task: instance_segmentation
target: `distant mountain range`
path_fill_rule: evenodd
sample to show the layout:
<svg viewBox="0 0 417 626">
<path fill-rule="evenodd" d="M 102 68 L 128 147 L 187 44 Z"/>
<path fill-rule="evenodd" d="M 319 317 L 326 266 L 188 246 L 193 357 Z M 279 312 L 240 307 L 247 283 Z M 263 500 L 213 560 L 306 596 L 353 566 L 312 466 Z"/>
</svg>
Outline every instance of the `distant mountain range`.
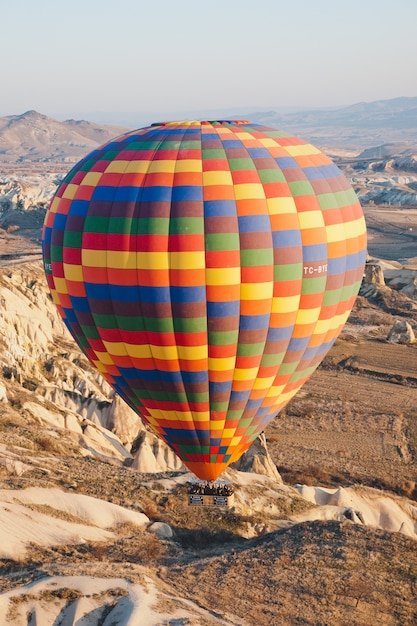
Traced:
<svg viewBox="0 0 417 626">
<path fill-rule="evenodd" d="M 363 150 L 388 144 L 396 144 L 403 151 L 401 146 L 411 146 L 417 143 L 417 97 L 401 97 L 395 99 L 356 104 L 336 109 L 319 109 L 285 113 L 273 110 L 253 112 L 230 117 L 249 119 L 253 122 L 279 128 L 300 136 L 323 148 L 343 152 Z M 127 130 L 125 127 L 98 124 L 82 120 L 72 120 L 60 121 L 32 110 L 19 115 L 14 115 L 0 118 L 0 164 L 73 163 L 81 158 L 92 149 Z"/>
<path fill-rule="evenodd" d="M 17 163 L 62 162 L 71 163 L 77 161 L 94 148 L 127 130 L 117 126 L 102 126 L 86 121 L 79 121 L 73 120 L 59 121 L 35 111 L 31 110 L 19 115 L 14 115 L 0 118 L 0 163 Z"/>
<path fill-rule="evenodd" d="M 417 143 L 417 97 L 400 97 L 394 99 L 369 102 L 363 102 L 340 108 L 327 110 L 323 109 L 307 110 L 285 114 L 274 111 L 250 113 L 250 120 L 288 130 L 320 146 L 336 147 L 357 150 L 390 143 Z"/>
</svg>

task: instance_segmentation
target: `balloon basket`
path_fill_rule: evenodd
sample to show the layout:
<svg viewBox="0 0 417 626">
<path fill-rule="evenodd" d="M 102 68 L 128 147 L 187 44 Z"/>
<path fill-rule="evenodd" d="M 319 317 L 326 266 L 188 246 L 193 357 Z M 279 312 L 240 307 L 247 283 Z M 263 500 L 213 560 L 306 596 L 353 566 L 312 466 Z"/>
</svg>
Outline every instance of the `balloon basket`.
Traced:
<svg viewBox="0 0 417 626">
<path fill-rule="evenodd" d="M 205 481 L 196 479 L 194 480 L 190 480 L 188 486 L 188 505 L 193 506 L 220 507 L 225 507 L 229 508 L 233 506 L 234 502 L 234 489 L 230 482 L 226 481 Z"/>
</svg>

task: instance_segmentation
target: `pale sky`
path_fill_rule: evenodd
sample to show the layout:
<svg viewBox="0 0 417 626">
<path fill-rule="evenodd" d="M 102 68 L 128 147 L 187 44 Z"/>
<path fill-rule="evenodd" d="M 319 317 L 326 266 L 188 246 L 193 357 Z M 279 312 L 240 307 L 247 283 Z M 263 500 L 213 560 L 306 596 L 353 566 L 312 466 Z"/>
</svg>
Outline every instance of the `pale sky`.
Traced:
<svg viewBox="0 0 417 626">
<path fill-rule="evenodd" d="M 135 112 L 158 121 L 162 114 L 213 111 L 254 111 L 262 108 L 329 107 L 402 96 L 417 96 L 417 0 L 68 0 L 0 0 L 1 35 L 0 40 L 1 77 L 0 116 L 19 114 L 31 109 L 57 117 L 87 117 L 94 112 Z"/>
</svg>

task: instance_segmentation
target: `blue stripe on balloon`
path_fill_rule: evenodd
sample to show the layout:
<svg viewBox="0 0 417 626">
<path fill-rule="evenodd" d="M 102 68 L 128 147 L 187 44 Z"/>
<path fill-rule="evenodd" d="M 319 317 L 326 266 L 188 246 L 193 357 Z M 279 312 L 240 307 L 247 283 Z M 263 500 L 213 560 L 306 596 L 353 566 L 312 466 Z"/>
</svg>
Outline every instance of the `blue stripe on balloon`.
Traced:
<svg viewBox="0 0 417 626">
<path fill-rule="evenodd" d="M 70 211 L 71 215 L 82 216 L 83 216 L 87 215 L 88 209 L 90 205 L 90 202 L 86 200 L 75 199 L 71 201 Z"/>
<path fill-rule="evenodd" d="M 299 246 L 301 243 L 301 235 L 300 230 L 295 230 L 273 231 L 272 236 L 274 248 L 295 247 Z"/>
<path fill-rule="evenodd" d="M 64 230 L 66 225 L 67 215 L 65 214 L 56 214 L 54 219 L 53 228 L 56 230 Z"/>
<path fill-rule="evenodd" d="M 350 269 L 355 269 L 363 265 L 364 265 L 366 258 L 366 250 L 363 250 L 353 254 L 347 256 L 347 269 L 352 270 Z"/>
<path fill-rule="evenodd" d="M 121 202 L 136 202 L 141 192 L 141 188 L 137 186 L 136 187 L 132 186 L 121 186 L 116 188 L 114 197 L 114 201 Z"/>
<path fill-rule="evenodd" d="M 217 382 L 210 381 L 209 386 L 209 394 L 221 393 L 228 392 L 230 389 L 232 385 L 232 381 L 230 380 L 231 381 Z"/>
<path fill-rule="evenodd" d="M 244 148 L 244 146 L 242 142 L 238 140 L 234 139 L 229 140 L 227 139 L 222 139 L 223 147 L 226 149 L 240 149 Z"/>
<path fill-rule="evenodd" d="M 181 374 L 182 380 L 187 383 L 199 383 L 208 381 L 208 370 L 203 370 L 201 371 L 182 371 Z"/>
<path fill-rule="evenodd" d="M 285 327 L 281 327 L 277 328 L 270 327 L 268 331 L 267 342 L 280 341 L 290 339 L 293 331 L 294 326 L 289 326 Z"/>
<path fill-rule="evenodd" d="M 70 300 L 75 311 L 78 312 L 86 312 L 90 311 L 90 308 L 89 303 L 87 298 L 83 297 L 70 296 Z"/>
<path fill-rule="evenodd" d="M 255 215 L 240 216 L 238 219 L 239 227 L 239 231 L 243 233 L 250 232 L 264 232 L 269 234 L 271 229 L 271 225 L 269 215 L 261 215 L 257 214 Z"/>
<path fill-rule="evenodd" d="M 206 285 L 200 286 L 191 286 L 193 287 L 180 286 L 176 287 L 172 286 L 170 288 L 171 298 L 172 302 L 185 303 L 190 303 L 205 302 L 206 298 Z M 160 288 L 145 288 L 148 289 L 162 289 Z M 141 289 L 141 295 L 142 293 L 142 287 Z"/>
<path fill-rule="evenodd" d="M 311 337 L 306 337 L 302 338 L 292 338 L 289 344 L 287 351 L 290 352 L 294 351 L 305 350 L 309 342 L 310 338 Z"/>
<path fill-rule="evenodd" d="M 246 390 L 248 391 L 232 391 L 230 398 L 230 403 L 235 402 L 245 401 L 248 400 L 249 396 L 250 396 L 251 390 Z"/>
<path fill-rule="evenodd" d="M 271 153 L 265 148 L 248 148 L 247 151 L 250 156 L 252 159 L 259 158 L 265 158 L 270 159 L 271 157 Z"/>
<path fill-rule="evenodd" d="M 251 399 L 253 400 L 249 400 L 247 404 L 246 409 L 258 409 L 262 403 L 263 401 L 263 399 Z"/>
<path fill-rule="evenodd" d="M 171 202 L 172 190 L 172 186 L 158 186 L 152 185 L 143 187 L 141 198 L 141 202 L 150 202 L 154 201 L 163 202 Z M 146 177 L 145 179 L 145 185 L 146 183 Z"/>
<path fill-rule="evenodd" d="M 206 292 L 205 286 L 185 287 L 186 286 L 177 287 L 163 286 L 159 287 L 139 286 L 139 301 L 157 303 L 172 302 L 184 303 L 205 302 Z M 123 302 L 137 302 L 138 298 L 138 286 L 134 285 L 129 286 L 119 285 L 104 285 L 93 283 L 85 283 L 87 297 L 95 299 L 107 299 L 109 296 L 109 290 L 113 300 Z"/>
<path fill-rule="evenodd" d="M 307 245 L 303 246 L 303 259 L 304 263 L 308 262 L 319 261 L 327 262 L 328 251 L 327 248 L 327 244 L 316 244 L 314 245 Z"/>
<path fill-rule="evenodd" d="M 341 172 L 337 166 L 333 164 L 326 164 L 326 165 L 307 167 L 302 168 L 304 172 L 309 180 L 315 180 L 333 178 L 341 176 Z"/>
<path fill-rule="evenodd" d="M 211 200 L 204 202 L 204 211 L 205 217 L 228 216 L 236 216 L 236 204 L 234 200 Z"/>
<path fill-rule="evenodd" d="M 293 168 L 298 168 L 300 167 L 296 160 L 292 157 L 287 156 L 283 157 L 279 157 L 275 158 L 276 163 L 278 164 L 280 168 L 284 169 Z"/>
<path fill-rule="evenodd" d="M 307 361 L 311 359 L 320 354 L 323 354 L 327 352 L 331 346 L 333 340 L 323 343 L 319 346 L 308 348 L 305 351 L 302 358 L 303 361 Z"/>
<path fill-rule="evenodd" d="M 210 431 L 200 429 L 190 430 L 179 428 L 171 428 L 165 427 L 164 431 L 167 437 L 166 437 L 168 441 L 172 440 L 178 443 L 179 438 L 184 443 L 188 440 L 193 440 L 197 437 L 201 443 L 204 439 L 208 441 L 208 445 L 210 445 Z"/>
<path fill-rule="evenodd" d="M 173 371 L 153 370 L 136 368 L 118 367 L 121 377 L 120 381 L 123 385 L 123 381 L 129 379 L 131 385 L 133 385 L 133 381 L 139 381 L 146 380 L 153 381 L 160 380 L 161 382 L 172 383 L 179 383 L 183 382 L 190 383 L 197 383 L 206 382 L 208 377 L 207 370 L 191 372 L 177 370 Z"/>
<path fill-rule="evenodd" d="M 344 272 L 346 268 L 346 256 L 341 257 L 329 259 L 328 262 L 328 269 L 327 271 L 328 275 L 335 275 L 339 274 L 344 273 Z"/>
<path fill-rule="evenodd" d="M 72 326 L 68 325 L 70 324 L 77 323 L 77 320 L 76 313 L 73 309 L 63 308 L 63 309 L 65 316 L 65 322 L 70 331 L 72 331 Z"/>
<path fill-rule="evenodd" d="M 108 186 L 102 185 L 94 188 L 94 190 L 92 195 L 91 200 L 104 201 L 112 201 L 114 197 L 115 191 L 115 186 Z"/>
<path fill-rule="evenodd" d="M 240 309 L 240 300 L 236 301 L 224 302 L 207 302 L 207 314 L 208 318 L 213 317 L 225 317 L 238 316 Z"/>
<path fill-rule="evenodd" d="M 85 281 L 84 285 L 86 293 L 86 297 L 91 299 L 100 300 L 104 300 L 109 298 L 109 288 L 107 284 L 91 283 Z"/>
<path fill-rule="evenodd" d="M 183 201 L 203 201 L 203 188 L 199 185 L 194 186 L 176 186 L 172 187 L 172 202 Z"/>
<path fill-rule="evenodd" d="M 262 315 L 247 315 L 249 316 L 242 315 L 240 318 L 240 323 L 239 325 L 242 330 L 254 330 L 267 329 L 269 325 L 270 318 L 270 314 L 264 314 Z"/>
</svg>

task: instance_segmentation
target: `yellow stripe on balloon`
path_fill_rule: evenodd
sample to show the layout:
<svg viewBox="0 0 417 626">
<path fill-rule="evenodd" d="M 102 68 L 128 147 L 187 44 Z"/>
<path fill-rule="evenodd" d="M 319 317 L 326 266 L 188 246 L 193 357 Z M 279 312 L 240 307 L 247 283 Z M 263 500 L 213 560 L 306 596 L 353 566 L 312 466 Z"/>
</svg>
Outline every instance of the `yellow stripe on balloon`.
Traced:
<svg viewBox="0 0 417 626">
<path fill-rule="evenodd" d="M 210 286 L 231 285 L 235 285 L 240 284 L 241 276 L 241 271 L 240 267 L 228 267 L 226 268 L 207 268 L 205 274 L 206 284 Z"/>
<path fill-rule="evenodd" d="M 146 173 L 149 167 L 150 161 L 146 160 L 133 160 L 128 162 L 124 161 L 122 162 L 125 164 L 123 169 L 119 171 L 125 173 Z M 117 171 L 108 168 L 107 167 L 106 172 Z M 120 161 L 115 161 L 112 163 L 117 163 Z"/>
<path fill-rule="evenodd" d="M 265 191 L 263 185 L 259 183 L 245 183 L 241 184 L 236 184 L 234 187 L 235 196 L 236 200 L 262 199 L 265 199 Z"/>
<path fill-rule="evenodd" d="M 343 326 L 346 322 L 349 316 L 350 312 L 350 310 L 347 311 L 341 314 L 337 315 L 332 319 L 332 323 L 329 330 L 333 330 Z"/>
<path fill-rule="evenodd" d="M 275 379 L 275 375 L 271 377 L 269 377 L 263 378 L 259 377 L 255 379 L 253 386 L 253 389 L 261 390 L 262 389 L 269 389 Z"/>
<path fill-rule="evenodd" d="M 232 175 L 229 171 L 208 171 L 203 173 L 203 186 L 212 186 L 233 185 Z"/>
<path fill-rule="evenodd" d="M 268 210 L 270 215 L 285 214 L 297 213 L 297 208 L 293 197 L 278 197 L 276 198 L 267 198 L 267 204 Z"/>
<path fill-rule="evenodd" d="M 254 138 L 252 134 L 247 132 L 239 132 L 238 136 L 239 140 L 249 141 L 254 142 Z"/>
<path fill-rule="evenodd" d="M 106 348 L 109 354 L 115 356 L 126 356 L 127 354 L 126 344 L 122 342 L 115 342 L 103 341 L 103 344 Z"/>
<path fill-rule="evenodd" d="M 167 252 L 137 252 L 136 257 L 137 269 L 149 270 L 147 269 L 156 270 L 165 270 L 169 269 L 169 256 Z"/>
<path fill-rule="evenodd" d="M 81 254 L 81 262 L 83 266 L 92 267 L 107 267 L 107 250 L 98 250 L 82 249 Z"/>
<path fill-rule="evenodd" d="M 131 251 L 120 251 L 108 250 L 107 255 L 106 266 L 110 268 L 119 269 L 136 269 L 136 253 Z"/>
<path fill-rule="evenodd" d="M 285 385 L 272 385 L 266 395 L 266 398 L 277 397 L 281 394 L 285 387 Z M 269 405 L 269 403 L 264 401 L 261 406 Z"/>
<path fill-rule="evenodd" d="M 102 363 L 98 360 L 92 360 L 93 365 L 95 366 L 98 371 L 102 374 L 104 374 L 108 373 L 107 371 L 107 367 Z"/>
<path fill-rule="evenodd" d="M 332 318 L 328 319 L 322 320 L 318 320 L 315 328 L 314 333 L 316 335 L 321 335 L 328 332 L 331 327 L 332 322 Z"/>
<path fill-rule="evenodd" d="M 205 269 L 205 250 L 199 251 L 191 251 L 169 252 L 169 265 L 170 269 L 178 270 L 201 269 Z"/>
<path fill-rule="evenodd" d="M 240 291 L 241 300 L 263 300 L 271 298 L 273 293 L 274 284 L 271 280 L 270 282 L 252 283 L 242 283 Z"/>
<path fill-rule="evenodd" d="M 206 424 L 208 429 L 209 423 L 209 411 L 196 412 L 175 410 L 164 410 L 152 408 L 148 408 L 148 412 L 153 417 L 159 420 L 180 421 L 192 423 L 197 422 L 200 424 Z"/>
<path fill-rule="evenodd" d="M 320 150 L 316 148 L 312 145 L 307 143 L 308 144 L 303 144 L 291 146 L 286 146 L 286 150 L 290 155 L 294 157 L 296 156 L 300 156 L 320 154 Z"/>
<path fill-rule="evenodd" d="M 297 314 L 296 318 L 295 325 L 301 325 L 314 323 L 317 319 L 321 311 L 321 307 L 315 307 L 317 308 L 305 309 L 300 309 Z"/>
<path fill-rule="evenodd" d="M 340 241 L 345 242 L 346 238 L 346 228 L 347 224 L 337 224 L 326 226 L 326 231 L 327 243 L 331 243 Z M 341 253 L 345 254 L 344 250 L 342 250 Z M 355 233 L 355 237 L 357 236 Z"/>
<path fill-rule="evenodd" d="M 208 359 L 208 348 L 207 344 L 202 344 L 204 345 L 188 346 L 177 345 L 178 357 L 182 360 L 190 360 L 188 361 Z"/>
<path fill-rule="evenodd" d="M 160 160 L 153 160 L 149 165 L 147 172 L 150 173 L 174 173 L 177 161 L 173 159 L 164 160 L 162 159 Z"/>
<path fill-rule="evenodd" d="M 297 311 L 299 304 L 300 298 L 299 294 L 295 296 L 291 296 L 273 297 L 272 300 L 271 313 L 289 313 Z"/>
<path fill-rule="evenodd" d="M 324 226 L 323 214 L 321 210 L 313 211 L 299 212 L 298 217 L 301 230 L 306 229 L 322 227 Z"/>
<path fill-rule="evenodd" d="M 260 144 L 267 148 L 276 148 L 278 144 L 276 143 L 278 142 L 271 138 L 259 138 L 258 140 Z"/>
<path fill-rule="evenodd" d="M 59 306 L 60 306 L 60 300 L 59 295 L 56 290 L 57 289 L 50 289 L 53 303 Z"/>
<path fill-rule="evenodd" d="M 365 232 L 365 223 L 362 217 L 358 219 L 340 224 L 330 225 L 326 227 L 326 232 L 327 238 L 329 243 L 340 241 L 344 241 L 352 238 L 356 239 Z"/>
<path fill-rule="evenodd" d="M 164 361 L 169 360 L 169 361 L 178 359 L 177 349 L 175 345 L 163 346 L 155 345 L 151 344 L 150 348 L 152 355 L 155 359 L 163 360 Z"/>
<path fill-rule="evenodd" d="M 83 282 L 84 280 L 82 266 L 78 265 L 63 263 L 64 271 L 64 275 L 66 280 L 70 281 L 79 282 Z"/>
<path fill-rule="evenodd" d="M 286 405 L 294 396 L 299 390 L 298 386 L 297 388 L 285 393 L 285 392 L 280 395 L 279 400 L 281 405 Z"/>
<path fill-rule="evenodd" d="M 66 278 L 54 277 L 54 283 L 57 293 L 62 294 L 68 294 L 67 282 Z"/>
<path fill-rule="evenodd" d="M 143 359 L 152 358 L 151 347 L 147 344 L 139 344 L 137 345 L 133 344 L 125 343 L 126 350 L 129 356 L 134 358 Z"/>
<path fill-rule="evenodd" d="M 260 368 L 256 367 L 254 368 L 235 368 L 233 375 L 233 380 L 238 381 L 244 381 L 256 379 L 255 378 Z"/>
<path fill-rule="evenodd" d="M 123 173 L 125 172 L 128 165 L 129 165 L 129 161 L 123 160 L 114 160 L 108 164 L 105 170 L 106 173 Z"/>
<path fill-rule="evenodd" d="M 88 172 L 84 177 L 81 183 L 82 186 L 86 185 L 95 187 L 98 183 L 102 176 L 102 172 Z"/>
<path fill-rule="evenodd" d="M 177 160 L 175 166 L 175 173 L 190 172 L 202 172 L 202 163 L 201 159 L 185 159 L 181 160 Z"/>
<path fill-rule="evenodd" d="M 104 352 L 94 351 L 97 357 L 100 362 L 101 363 L 105 365 L 114 365 L 114 361 L 113 360 L 108 352 Z"/>
<path fill-rule="evenodd" d="M 50 206 L 49 211 L 49 212 L 54 213 L 58 212 L 57 211 L 57 209 L 60 203 L 61 198 L 56 196 L 55 196 Z"/>
<path fill-rule="evenodd" d="M 208 360 L 208 370 L 217 371 L 224 371 L 233 370 L 235 363 L 237 357 L 234 356 L 230 357 L 219 358 L 209 357 Z"/>
<path fill-rule="evenodd" d="M 62 198 L 71 199 L 73 199 L 78 189 L 79 185 L 69 183 L 63 193 Z"/>
</svg>

